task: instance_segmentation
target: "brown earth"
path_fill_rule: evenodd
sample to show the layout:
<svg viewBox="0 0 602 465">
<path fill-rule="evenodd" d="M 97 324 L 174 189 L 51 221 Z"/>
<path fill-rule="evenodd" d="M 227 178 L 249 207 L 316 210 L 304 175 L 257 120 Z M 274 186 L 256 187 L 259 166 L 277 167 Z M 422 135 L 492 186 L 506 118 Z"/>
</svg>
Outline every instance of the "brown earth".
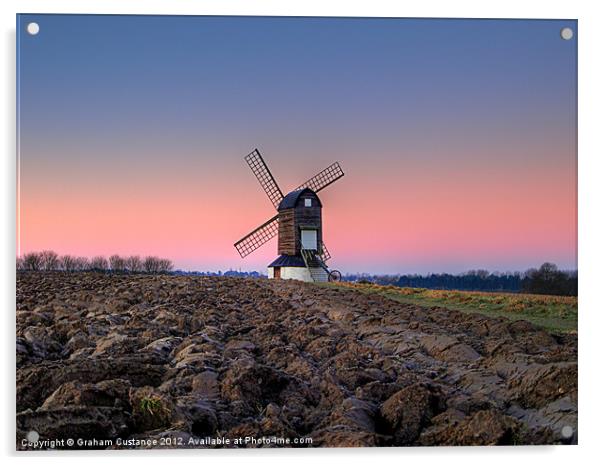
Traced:
<svg viewBox="0 0 602 465">
<path fill-rule="evenodd" d="M 41 439 L 78 438 L 113 439 L 174 438 L 178 447 L 199 447 L 188 440 L 211 437 L 258 437 L 312 438 L 311 446 L 377 446 L 577 443 L 577 348 L 575 336 L 553 336 L 524 321 L 513 322 L 438 308 L 422 308 L 341 288 L 327 288 L 299 282 L 233 278 L 26 272 L 17 276 L 17 448 L 28 448 L 22 443 L 28 432 L 37 430 Z"/>
</svg>

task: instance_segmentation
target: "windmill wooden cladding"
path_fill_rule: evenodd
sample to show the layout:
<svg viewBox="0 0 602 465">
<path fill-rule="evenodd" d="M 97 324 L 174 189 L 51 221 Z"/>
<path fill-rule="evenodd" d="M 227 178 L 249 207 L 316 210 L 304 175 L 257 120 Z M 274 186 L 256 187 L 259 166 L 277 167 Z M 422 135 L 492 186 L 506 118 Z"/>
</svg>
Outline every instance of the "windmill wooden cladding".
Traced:
<svg viewBox="0 0 602 465">
<path fill-rule="evenodd" d="M 279 212 L 279 223 L 278 246 L 278 255 L 296 255 L 296 245 L 297 236 L 295 233 L 294 209 L 287 209 Z"/>
<path fill-rule="evenodd" d="M 318 198 L 316 194 L 312 192 L 308 192 L 300 196 L 294 208 L 280 210 L 279 215 L 278 250 L 279 255 L 297 255 L 301 253 L 300 247 L 301 237 L 301 229 L 317 229 L 318 250 L 322 249 L 322 235 L 321 206 Z M 312 206 L 305 207 L 305 199 L 312 199 Z"/>
</svg>

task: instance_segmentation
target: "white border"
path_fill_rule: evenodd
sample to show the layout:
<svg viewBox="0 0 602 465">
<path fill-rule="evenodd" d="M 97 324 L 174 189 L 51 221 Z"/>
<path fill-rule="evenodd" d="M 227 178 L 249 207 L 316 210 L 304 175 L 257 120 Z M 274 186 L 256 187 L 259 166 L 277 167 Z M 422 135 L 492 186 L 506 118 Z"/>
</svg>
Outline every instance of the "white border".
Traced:
<svg viewBox="0 0 602 465">
<path fill-rule="evenodd" d="M 597 422 L 602 418 L 600 394 L 601 383 L 598 342 L 602 334 L 600 284 L 600 241 L 602 237 L 601 174 L 600 119 L 602 75 L 601 65 L 602 23 L 594 2 L 505 0 L 492 2 L 463 0 L 446 1 L 326 0 L 287 1 L 221 0 L 178 0 L 164 1 L 154 0 L 22 1 L 5 0 L 0 2 L 3 44 L 1 69 L 3 110 L 0 114 L 4 147 L 2 161 L 2 201 L 0 205 L 2 216 L 2 273 L 1 286 L 5 357 L 2 372 L 2 446 L 4 453 L 14 459 L 14 302 L 15 276 L 14 267 L 15 245 L 15 13 L 91 13 L 325 16 L 465 17 L 488 18 L 548 18 L 579 19 L 579 271 L 580 275 L 579 374 L 579 447 L 456 448 L 431 448 L 362 450 L 350 449 L 326 449 L 307 451 L 191 451 L 114 453 L 101 455 L 97 453 L 42 453 L 34 455 L 45 461 L 63 461 L 67 458 L 105 463 L 107 458 L 124 463 L 128 458 L 164 462 L 169 459 L 226 463 L 261 463 L 270 462 L 305 463 L 321 459 L 360 463 L 373 459 L 390 463 L 411 462 L 446 464 L 451 462 L 501 464 L 525 460 L 552 463 L 586 462 L 597 455 L 599 426 Z"/>
</svg>

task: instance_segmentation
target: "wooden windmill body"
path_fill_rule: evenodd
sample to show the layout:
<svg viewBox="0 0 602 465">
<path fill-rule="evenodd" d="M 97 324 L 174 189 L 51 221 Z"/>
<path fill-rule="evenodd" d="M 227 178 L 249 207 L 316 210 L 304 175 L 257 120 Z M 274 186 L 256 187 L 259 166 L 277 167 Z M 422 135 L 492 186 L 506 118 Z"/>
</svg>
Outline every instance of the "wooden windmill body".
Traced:
<svg viewBox="0 0 602 465">
<path fill-rule="evenodd" d="M 344 175 L 338 162 L 333 164 L 285 196 L 282 193 L 258 150 L 256 149 L 244 158 L 279 213 L 234 244 L 243 258 L 277 235 L 278 239 L 278 258 L 268 265 L 268 277 L 274 279 L 294 279 L 311 282 L 319 282 L 340 279 L 340 272 L 329 269 L 326 263 L 331 257 L 323 242 L 322 219 L 322 203 L 316 193 Z"/>
</svg>

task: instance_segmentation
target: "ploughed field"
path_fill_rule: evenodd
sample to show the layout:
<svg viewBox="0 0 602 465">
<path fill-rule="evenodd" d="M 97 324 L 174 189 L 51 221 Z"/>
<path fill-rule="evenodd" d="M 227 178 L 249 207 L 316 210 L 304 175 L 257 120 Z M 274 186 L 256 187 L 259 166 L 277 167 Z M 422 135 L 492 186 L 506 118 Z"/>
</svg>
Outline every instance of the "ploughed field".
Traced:
<svg viewBox="0 0 602 465">
<path fill-rule="evenodd" d="M 300 282 L 234 278 L 98 274 L 94 273 L 20 272 L 17 276 L 17 448 L 30 448 L 22 441 L 33 430 L 43 439 L 106 440 L 95 447 L 116 447 L 117 437 L 133 447 L 154 438 L 159 446 L 204 447 L 210 439 L 229 438 L 228 447 L 266 446 L 260 443 L 234 444 L 235 438 L 288 438 L 291 446 L 376 446 L 576 443 L 577 437 L 577 343 L 575 334 L 552 335 L 529 323 L 401 302 L 341 286 L 324 287 Z"/>
</svg>

